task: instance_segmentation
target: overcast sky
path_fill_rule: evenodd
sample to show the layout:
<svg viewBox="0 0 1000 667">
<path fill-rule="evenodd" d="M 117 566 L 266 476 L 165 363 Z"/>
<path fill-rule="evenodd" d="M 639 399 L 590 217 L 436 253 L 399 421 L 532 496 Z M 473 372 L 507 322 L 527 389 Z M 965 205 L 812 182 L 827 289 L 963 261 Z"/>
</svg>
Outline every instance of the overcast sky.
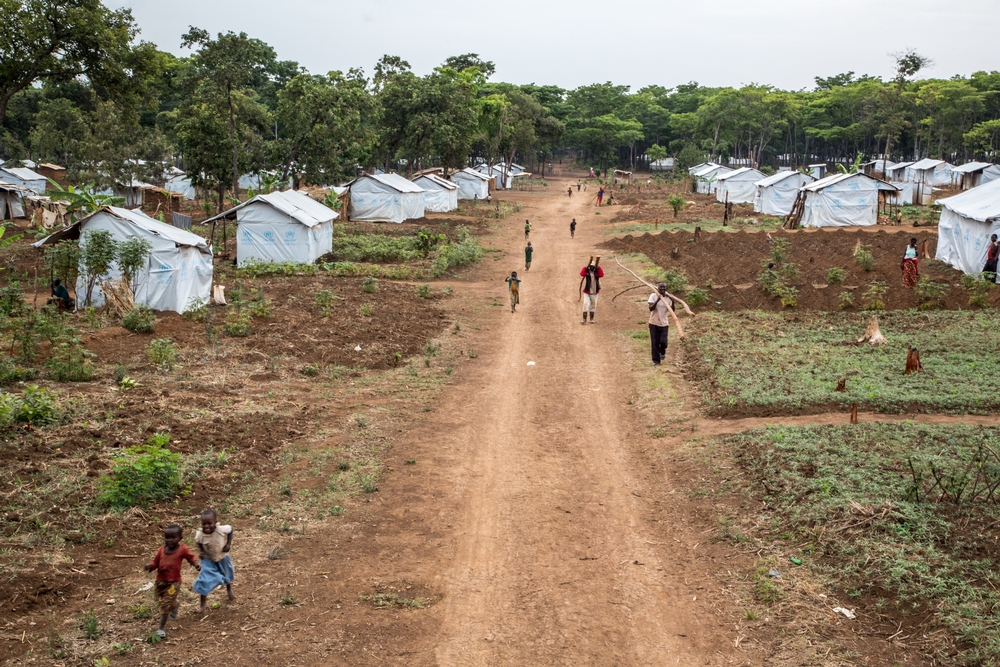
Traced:
<svg viewBox="0 0 1000 667">
<path fill-rule="evenodd" d="M 293 0 L 105 0 L 109 6 L 131 6 L 145 39 L 180 55 L 180 37 L 191 24 L 213 32 L 243 31 L 272 45 L 281 59 L 295 60 L 315 74 L 361 66 L 369 75 L 376 60 L 386 53 L 405 58 L 417 73 L 424 74 L 451 55 L 473 52 L 497 64 L 496 80 L 518 83 L 554 84 L 566 88 L 607 81 L 639 88 L 652 83 L 669 87 L 690 81 L 712 86 L 766 83 L 788 89 L 813 88 L 813 76 L 828 76 L 847 71 L 888 77 L 891 73 L 890 53 L 912 47 L 936 63 L 921 76 L 946 77 L 982 70 L 1000 70 L 1000 2 L 994 0 L 840 0 L 831 3 L 806 0 L 529 0 L 452 2 L 418 2 L 411 0 Z"/>
</svg>

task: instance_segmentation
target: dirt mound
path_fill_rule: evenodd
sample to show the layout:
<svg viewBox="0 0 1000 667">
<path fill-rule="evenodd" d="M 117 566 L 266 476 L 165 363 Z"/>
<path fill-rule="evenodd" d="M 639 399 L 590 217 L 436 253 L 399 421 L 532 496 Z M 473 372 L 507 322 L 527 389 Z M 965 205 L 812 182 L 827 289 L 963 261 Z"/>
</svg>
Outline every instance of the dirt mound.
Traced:
<svg viewBox="0 0 1000 667">
<path fill-rule="evenodd" d="M 915 290 L 902 287 L 900 261 L 909 238 L 917 237 L 919 248 L 926 240 L 932 257 L 936 249 L 938 231 L 904 230 L 888 232 L 884 230 L 825 230 L 775 231 L 770 233 L 770 239 L 787 238 L 791 244 L 790 261 L 797 265 L 799 276 L 788 282 L 799 290 L 798 308 L 839 311 L 841 294 L 845 291 L 853 292 L 855 308 L 860 307 L 863 293 L 871 282 L 881 279 L 889 285 L 885 300 L 887 309 L 915 308 L 921 302 Z M 705 308 L 734 311 L 748 309 L 781 310 L 780 300 L 767 295 L 756 283 L 770 256 L 773 245 L 765 233 L 740 231 L 734 232 L 702 233 L 698 242 L 690 232 L 663 232 L 657 235 L 627 236 L 607 242 L 604 247 L 619 252 L 643 253 L 659 266 L 685 272 L 691 287 L 708 288 L 712 301 Z M 961 273 L 937 260 L 920 260 L 920 274 L 947 287 L 941 306 L 950 309 L 968 308 L 968 294 L 959 284 Z M 870 248 L 875 264 L 874 269 L 867 273 L 855 260 L 854 249 L 859 241 Z M 842 285 L 827 285 L 827 273 L 834 266 L 847 271 Z M 990 298 L 993 306 L 1000 304 L 1000 290 L 994 290 Z"/>
</svg>

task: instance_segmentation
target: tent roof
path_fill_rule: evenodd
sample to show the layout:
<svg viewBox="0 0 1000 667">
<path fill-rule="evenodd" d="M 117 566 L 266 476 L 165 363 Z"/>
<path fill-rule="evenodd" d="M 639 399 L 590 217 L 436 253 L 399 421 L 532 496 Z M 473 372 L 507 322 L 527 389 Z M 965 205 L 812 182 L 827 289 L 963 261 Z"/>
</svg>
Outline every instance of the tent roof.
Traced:
<svg viewBox="0 0 1000 667">
<path fill-rule="evenodd" d="M 768 187 L 778 183 L 793 175 L 797 175 L 816 180 L 811 174 L 803 174 L 802 172 L 794 171 L 782 171 L 756 182 L 755 185 L 759 187 Z"/>
<path fill-rule="evenodd" d="M 1000 218 L 1000 180 L 995 180 L 989 183 L 971 189 L 961 194 L 939 200 L 935 202 L 962 216 L 982 222 L 986 222 Z"/>
<path fill-rule="evenodd" d="M 431 181 L 434 185 L 447 190 L 454 190 L 459 189 L 457 185 L 435 174 L 428 173 L 417 176 L 412 180 L 415 182 L 421 179 L 426 179 Z"/>
<path fill-rule="evenodd" d="M 953 171 L 959 173 L 971 173 L 983 170 L 991 166 L 993 166 L 992 163 L 977 162 L 973 161 L 953 168 Z"/>
<path fill-rule="evenodd" d="M 15 192 L 32 192 L 20 186 L 2 181 L 0 181 L 0 190 Z"/>
<path fill-rule="evenodd" d="M 30 169 L 22 167 L 4 167 L 3 170 L 25 181 L 36 180 L 46 180 L 45 177 L 37 173 Z"/>
<path fill-rule="evenodd" d="M 468 167 L 453 173 L 462 173 L 474 176 L 479 178 L 482 180 L 488 180 L 492 177 L 486 175 L 471 168 Z"/>
<path fill-rule="evenodd" d="M 917 163 L 913 162 L 900 162 L 895 164 L 890 167 L 887 167 L 887 170 L 896 170 L 901 169 L 912 166 Z"/>
<path fill-rule="evenodd" d="M 310 228 L 337 218 L 338 214 L 323 204 L 316 201 L 299 191 L 285 191 L 258 195 L 221 214 L 205 220 L 202 225 L 219 219 L 231 217 L 240 209 L 254 202 L 263 202 L 268 204 L 285 215 Z"/>
<path fill-rule="evenodd" d="M 211 253 L 206 239 L 187 231 L 158 221 L 137 210 L 130 210 L 117 207 L 106 206 L 82 218 L 73 224 L 33 244 L 34 248 L 63 240 L 79 238 L 82 225 L 98 214 L 104 213 L 111 215 L 129 223 L 149 233 L 173 242 L 179 246 L 197 247 L 204 252 Z"/>
<path fill-rule="evenodd" d="M 943 160 L 940 160 L 925 158 L 908 166 L 915 170 L 919 170 L 934 169 L 941 165 L 947 163 Z"/>
<path fill-rule="evenodd" d="M 713 163 L 709 163 L 709 164 L 691 174 L 696 177 L 701 177 L 706 176 L 720 169 L 725 169 L 727 174 L 732 170 L 727 167 Z"/>
<path fill-rule="evenodd" d="M 405 178 L 397 174 L 385 173 L 380 173 L 376 174 L 364 174 L 348 183 L 346 187 L 350 187 L 355 183 L 364 178 L 370 178 L 401 193 L 422 193 L 423 189 Z"/>
<path fill-rule="evenodd" d="M 871 177 L 859 172 L 854 173 L 831 175 L 804 186 L 802 189 L 813 192 L 818 192 L 832 185 L 854 178 L 860 178 L 876 182 L 878 190 L 897 191 L 900 189 L 889 183 L 876 178 Z"/>
<path fill-rule="evenodd" d="M 757 170 L 749 167 L 744 167 L 728 172 L 717 177 L 718 181 L 728 180 L 742 176 L 747 175 L 753 176 L 755 173 L 758 178 L 764 176 L 764 174 Z"/>
</svg>

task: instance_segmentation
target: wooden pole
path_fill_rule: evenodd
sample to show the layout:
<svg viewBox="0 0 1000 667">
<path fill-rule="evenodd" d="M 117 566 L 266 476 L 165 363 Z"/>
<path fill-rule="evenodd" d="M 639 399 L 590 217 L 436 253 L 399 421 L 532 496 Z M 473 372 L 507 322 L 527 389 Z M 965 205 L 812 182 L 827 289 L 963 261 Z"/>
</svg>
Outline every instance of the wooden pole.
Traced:
<svg viewBox="0 0 1000 667">
<path fill-rule="evenodd" d="M 659 295 L 659 291 L 656 287 L 642 279 L 635 273 L 622 264 L 616 256 L 615 259 L 619 266 L 629 273 L 641 283 L 647 286 L 663 300 L 664 295 Z M 668 306 L 667 310 L 673 319 L 678 329 L 678 335 L 682 340 L 684 337 L 683 328 L 673 309 Z M 668 292 L 665 296 L 668 297 L 676 303 L 680 303 L 686 312 L 693 317 L 694 313 L 690 309 L 684 301 L 673 295 Z"/>
</svg>

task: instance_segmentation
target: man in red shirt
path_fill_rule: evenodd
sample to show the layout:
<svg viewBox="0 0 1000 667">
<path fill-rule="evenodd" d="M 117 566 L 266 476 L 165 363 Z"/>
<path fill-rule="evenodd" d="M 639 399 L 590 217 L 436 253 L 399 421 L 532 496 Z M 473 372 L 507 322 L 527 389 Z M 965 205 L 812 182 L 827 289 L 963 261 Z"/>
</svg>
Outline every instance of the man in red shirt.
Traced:
<svg viewBox="0 0 1000 667">
<path fill-rule="evenodd" d="M 600 256 L 595 260 L 592 256 L 587 266 L 583 267 L 580 273 L 581 279 L 580 285 L 583 296 L 583 317 L 581 324 L 587 324 L 587 313 L 589 312 L 590 323 L 594 324 L 594 316 L 600 290 L 600 279 L 604 277 L 603 269 L 599 265 Z"/>
<path fill-rule="evenodd" d="M 164 545 L 158 551 L 151 562 L 144 567 L 146 571 L 157 571 L 155 590 L 159 602 L 161 617 L 157 633 L 161 638 L 167 636 L 164 629 L 168 616 L 176 618 L 179 604 L 177 599 L 182 580 L 181 573 L 182 564 L 186 560 L 196 569 L 200 570 L 200 565 L 185 544 L 181 544 L 182 528 L 177 525 L 172 525 L 164 529 Z"/>
</svg>

